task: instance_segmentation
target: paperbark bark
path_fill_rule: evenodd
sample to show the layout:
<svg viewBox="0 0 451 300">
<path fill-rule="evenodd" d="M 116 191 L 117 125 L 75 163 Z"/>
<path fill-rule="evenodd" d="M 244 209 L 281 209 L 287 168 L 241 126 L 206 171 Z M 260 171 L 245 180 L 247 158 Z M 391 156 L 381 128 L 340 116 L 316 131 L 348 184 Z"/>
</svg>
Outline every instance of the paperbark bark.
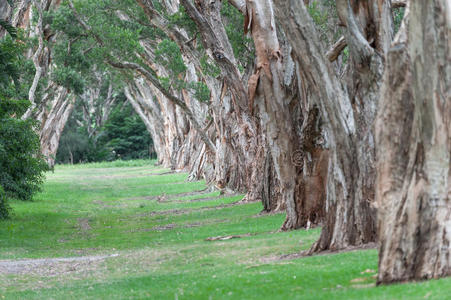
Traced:
<svg viewBox="0 0 451 300">
<path fill-rule="evenodd" d="M 409 14 L 389 51 L 381 96 L 380 108 L 376 124 L 377 152 L 377 193 L 379 236 L 379 265 L 378 284 L 435 278 L 451 275 L 451 95 L 451 51 L 450 47 L 451 29 L 451 4 L 445 0 L 433 0 L 429 1 L 411 1 Z"/>
<path fill-rule="evenodd" d="M 335 73 L 318 38 L 318 34 L 303 2 L 274 0 L 277 16 L 293 47 L 294 59 L 298 63 L 306 85 L 313 90 L 312 94 L 317 100 L 327 131 L 327 143 L 330 150 L 330 156 L 327 179 L 327 195 L 325 208 L 326 218 L 324 222 L 320 239 L 312 246 L 311 253 L 324 250 L 337 250 L 352 246 L 357 246 L 376 240 L 375 211 L 371 206 L 374 200 L 374 148 L 372 124 L 375 117 L 380 80 L 383 70 L 383 58 L 391 38 L 390 7 L 388 1 L 380 1 L 376 4 L 370 1 L 350 2 L 346 0 L 336 0 L 337 10 L 342 23 L 346 26 L 345 37 L 350 51 L 350 65 L 343 83 Z"/>
</svg>

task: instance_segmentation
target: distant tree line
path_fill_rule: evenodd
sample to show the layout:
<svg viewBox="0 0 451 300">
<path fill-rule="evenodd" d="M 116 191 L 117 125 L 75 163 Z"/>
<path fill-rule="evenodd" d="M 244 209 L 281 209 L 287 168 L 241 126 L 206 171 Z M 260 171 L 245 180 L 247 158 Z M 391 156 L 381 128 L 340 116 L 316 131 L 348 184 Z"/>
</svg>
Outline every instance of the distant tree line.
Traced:
<svg viewBox="0 0 451 300">
<path fill-rule="evenodd" d="M 93 127 L 95 125 L 87 123 L 83 117 L 82 109 L 75 109 L 68 121 L 62 134 L 56 158 L 56 163 L 82 163 L 89 162 L 110 161 L 120 159 L 124 160 L 135 159 L 156 159 L 156 154 L 153 149 L 153 145 L 151 137 L 146 129 L 145 125 L 133 109 L 123 94 L 118 96 L 119 99 L 112 110 L 110 116 L 104 125 L 100 128 L 95 129 L 95 135 L 90 135 L 88 126 Z"/>
</svg>

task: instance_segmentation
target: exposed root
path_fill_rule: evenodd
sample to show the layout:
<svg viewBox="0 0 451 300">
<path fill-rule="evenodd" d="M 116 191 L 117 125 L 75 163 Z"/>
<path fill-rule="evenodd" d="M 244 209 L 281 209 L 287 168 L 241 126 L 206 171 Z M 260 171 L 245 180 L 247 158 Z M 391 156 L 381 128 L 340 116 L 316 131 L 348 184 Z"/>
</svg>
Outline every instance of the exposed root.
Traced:
<svg viewBox="0 0 451 300">
<path fill-rule="evenodd" d="M 350 246 L 340 250 L 329 250 L 316 253 L 310 253 L 310 250 L 307 250 L 296 253 L 287 254 L 279 256 L 274 256 L 263 258 L 260 260 L 265 263 L 270 262 L 288 260 L 306 257 L 315 255 L 316 256 L 328 255 L 333 254 L 337 254 L 341 253 L 357 251 L 361 250 L 376 249 L 377 245 L 376 243 L 370 243 L 359 246 Z"/>
<path fill-rule="evenodd" d="M 236 238 L 248 237 L 255 234 L 248 233 L 246 234 L 237 235 L 221 236 L 213 237 L 209 237 L 204 240 L 208 241 L 216 241 L 220 240 L 220 241 L 233 239 Z"/>
</svg>

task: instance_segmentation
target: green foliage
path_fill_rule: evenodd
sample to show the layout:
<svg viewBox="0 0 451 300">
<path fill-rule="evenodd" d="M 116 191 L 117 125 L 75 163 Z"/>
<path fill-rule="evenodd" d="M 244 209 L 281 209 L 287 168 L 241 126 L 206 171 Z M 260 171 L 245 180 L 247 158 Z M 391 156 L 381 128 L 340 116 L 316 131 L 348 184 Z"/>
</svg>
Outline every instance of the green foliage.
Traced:
<svg viewBox="0 0 451 300">
<path fill-rule="evenodd" d="M 9 205 L 8 206 L 7 198 L 6 194 L 3 189 L 1 185 L 0 188 L 0 219 L 4 219 L 8 217 L 9 215 L 10 209 L 11 209 Z"/>
<path fill-rule="evenodd" d="M 79 43 L 70 43 L 67 39 L 63 39 L 55 44 L 52 49 L 54 54 L 53 58 L 53 62 L 58 66 L 67 68 L 69 66 L 76 71 L 87 73 L 90 71 L 93 64 L 93 59 L 85 54 L 83 51 L 83 45 Z M 69 42 L 70 44 L 70 54 L 67 50 L 69 47 Z"/>
<path fill-rule="evenodd" d="M 179 49 L 176 43 L 168 39 L 164 39 L 163 41 L 159 43 L 157 47 L 155 52 L 156 60 L 169 71 L 174 79 L 178 78 L 180 74 L 186 71 L 186 67 L 184 63 Z"/>
<path fill-rule="evenodd" d="M 62 135 L 60 139 L 60 143 L 56 157 L 57 163 L 77 163 L 84 162 L 101 161 L 110 159 L 111 150 L 96 144 L 95 138 L 89 136 L 86 128 L 87 124 L 84 127 L 77 124 L 78 115 L 75 111 L 66 125 Z"/>
<path fill-rule="evenodd" d="M 161 85 L 165 90 L 169 90 L 169 89 L 171 86 L 171 82 L 169 77 L 158 77 L 159 81 Z"/>
<path fill-rule="evenodd" d="M 194 96 L 198 101 L 203 102 L 208 102 L 210 99 L 211 92 L 206 84 L 202 82 L 196 82 L 190 84 L 190 88 L 194 91 Z"/>
<path fill-rule="evenodd" d="M 46 165 L 40 154 L 40 147 L 38 135 L 33 131 L 34 123 L 30 120 L 22 120 L 10 116 L 18 113 L 9 109 L 4 109 L 4 107 L 14 107 L 17 105 L 3 105 L 6 102 L 17 100 L 10 100 L 2 99 L 2 105 L 0 109 L 0 124 L 2 124 L 0 128 L 0 183 L 8 197 L 13 197 L 25 200 L 30 200 L 33 194 L 39 190 L 39 186 L 43 181 L 42 171 L 46 170 Z"/>
<path fill-rule="evenodd" d="M 56 68 L 52 74 L 52 80 L 59 85 L 67 88 L 71 91 L 78 95 L 83 94 L 85 84 L 82 75 L 73 69 L 68 67 L 61 66 L 58 68 Z"/>
<path fill-rule="evenodd" d="M 25 112 L 29 105 L 29 102 L 24 100 L 17 100 L 20 91 L 19 87 L 20 53 L 21 47 L 9 37 L 0 40 L 0 152 L 0 219 L 8 217 L 8 213 L 7 198 L 17 198 L 23 200 L 30 200 L 35 192 L 39 191 L 39 187 L 43 180 L 42 172 L 48 168 L 41 156 L 40 149 L 39 138 L 34 130 L 35 123 L 30 120 L 21 120 L 20 116 Z"/>
<path fill-rule="evenodd" d="M 30 200 L 38 190 L 43 181 L 43 171 L 47 170 L 47 166 L 40 153 L 40 147 L 39 138 L 34 130 L 34 122 L 30 120 L 22 120 L 18 118 L 26 109 L 29 104 L 27 101 L 21 101 L 2 98 L 0 102 L 0 188 L 2 186 L 0 206 L 0 219 L 8 216 L 8 210 L 6 203 L 6 198 L 15 198 L 23 200 Z"/>
<path fill-rule="evenodd" d="M 118 106 L 113 111 L 106 125 L 102 136 L 99 140 L 99 142 L 104 144 L 107 148 L 111 149 L 112 156 L 111 156 L 110 160 L 120 159 L 129 160 L 127 159 L 149 158 L 149 150 L 152 144 L 152 141 L 148 132 L 144 124 L 137 114 L 134 112 L 132 107 L 129 104 L 125 106 Z"/>
<path fill-rule="evenodd" d="M 204 74 L 204 75 L 217 78 L 221 73 L 221 71 L 214 61 L 210 63 L 207 55 L 204 55 L 200 60 L 201 67 Z"/>
<path fill-rule="evenodd" d="M 11 36 L 11 37 L 16 38 L 17 36 L 17 29 L 14 27 L 8 22 L 0 18 L 0 26 L 4 28 Z"/>
<path fill-rule="evenodd" d="M 167 17 L 170 22 L 170 26 L 175 26 L 186 29 L 189 34 L 193 36 L 198 33 L 197 32 L 197 27 L 193 20 L 188 16 L 186 12 L 184 7 L 180 4 L 179 10 L 175 13 L 171 15 L 167 16 Z"/>
<path fill-rule="evenodd" d="M 91 30 L 87 31 L 81 26 L 72 11 L 64 0 L 58 9 L 52 10 L 45 15 L 45 23 L 50 25 L 53 31 L 58 32 L 59 37 L 52 46 L 53 62 L 55 67 L 51 78 L 58 84 L 67 88 L 76 94 L 82 94 L 88 85 L 92 83 L 96 84 L 93 69 L 114 73 L 119 72 L 109 67 L 106 61 L 116 57 L 130 57 L 129 61 L 137 61 L 137 54 L 142 52 L 142 48 L 139 42 L 142 35 L 150 35 L 157 36 L 157 34 L 148 30 L 137 21 L 144 18 L 143 13 L 138 10 L 135 1 L 129 0 L 104 0 L 102 1 L 73 1 L 79 16 L 87 23 Z M 117 11 L 124 11 L 138 20 L 118 18 Z M 95 37 L 101 37 L 101 43 Z"/>
<path fill-rule="evenodd" d="M 349 56 L 349 49 L 347 45 L 342 52 L 342 54 L 341 54 L 343 58 L 342 59 L 342 63 L 345 64 L 348 62 Z"/>
<path fill-rule="evenodd" d="M 66 34 L 68 39 L 78 38 L 82 34 L 82 30 L 79 25 L 76 19 L 71 10 L 68 6 L 62 5 L 56 10 L 52 10 L 45 12 L 44 17 L 44 24 L 49 24 L 54 31 L 62 32 Z"/>
<path fill-rule="evenodd" d="M 308 11 L 310 15 L 315 23 L 317 25 L 323 28 L 328 21 L 328 16 L 327 12 L 321 11 L 318 6 L 318 2 L 316 1 L 312 1 L 308 6 Z"/>
<path fill-rule="evenodd" d="M 405 12 L 405 8 L 404 7 L 400 7 L 393 10 L 394 22 L 394 32 L 397 33 L 401 25 L 402 21 L 404 17 Z"/>
<path fill-rule="evenodd" d="M 0 42 L 0 94 L 12 96 L 9 89 L 13 86 L 11 85 L 12 81 L 17 88 L 19 77 L 19 69 L 18 67 L 20 54 L 18 50 L 17 43 L 13 39 L 9 37 L 4 37 Z"/>
<path fill-rule="evenodd" d="M 318 31 L 319 31 L 321 40 L 327 43 L 332 42 L 328 40 L 331 33 L 331 31 L 336 31 L 336 27 L 335 22 L 331 22 L 331 18 L 337 19 L 335 2 L 331 0 L 325 1 L 320 5 L 318 1 L 314 0 L 308 6 L 308 11 L 314 22 Z M 339 32 L 335 32 L 335 38 L 338 38 L 337 33 Z"/>
<path fill-rule="evenodd" d="M 18 35 L 16 39 L 12 39 L 9 35 L 0 40 L 0 96 L 8 98 L 21 99 L 26 99 L 28 96 L 28 92 L 35 73 L 35 69 L 31 60 L 24 57 L 24 54 L 30 45 L 29 41 L 23 37 L 23 31 L 18 31 Z M 46 84 L 45 80 L 39 83 L 36 95 L 40 95 L 42 90 L 42 86 Z"/>
<path fill-rule="evenodd" d="M 86 124 L 81 113 L 76 110 L 70 118 L 64 130 L 60 140 L 60 144 L 56 158 L 57 163 L 74 163 L 91 162 L 112 161 L 118 159 L 122 159 L 126 160 L 142 158 L 149 158 L 149 150 L 152 144 L 150 136 L 140 118 L 134 112 L 130 104 L 124 105 L 125 98 L 118 104 L 112 112 L 109 119 L 103 128 L 98 128 L 99 134 L 96 136 L 89 136 L 87 128 L 92 124 Z"/>
<path fill-rule="evenodd" d="M 244 18 L 243 14 L 230 4 L 226 1 L 224 1 L 222 6 L 221 13 L 225 26 L 226 32 L 233 49 L 234 54 L 239 63 L 238 67 L 243 71 L 245 67 L 251 64 L 255 58 L 253 40 L 249 37 L 244 34 Z"/>
</svg>

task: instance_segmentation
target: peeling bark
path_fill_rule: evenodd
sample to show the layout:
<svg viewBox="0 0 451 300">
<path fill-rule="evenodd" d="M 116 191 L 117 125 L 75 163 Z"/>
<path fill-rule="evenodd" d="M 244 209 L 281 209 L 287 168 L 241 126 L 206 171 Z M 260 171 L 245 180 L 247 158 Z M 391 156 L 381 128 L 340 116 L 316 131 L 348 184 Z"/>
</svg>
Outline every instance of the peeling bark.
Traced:
<svg viewBox="0 0 451 300">
<path fill-rule="evenodd" d="M 105 98 L 102 102 L 98 101 L 101 96 L 101 91 L 104 86 L 104 78 L 105 74 L 101 74 L 97 72 L 95 75 L 97 84 L 87 88 L 84 94 L 80 96 L 83 113 L 83 118 L 87 125 L 88 136 L 96 142 L 100 130 L 107 121 L 116 101 L 116 97 L 113 96 L 113 86 L 111 82 L 108 83 L 107 93 Z"/>
<path fill-rule="evenodd" d="M 4 20 L 5 21 L 10 22 L 11 20 L 12 13 L 13 9 L 9 4 L 7 1 L 4 1 L 0 3 L 0 19 Z M 6 30 L 2 27 L 0 27 L 0 38 L 1 38 L 6 34 Z"/>
<path fill-rule="evenodd" d="M 214 120 L 218 136 L 216 142 L 218 150 L 215 160 L 215 179 L 217 187 L 221 189 L 228 188 L 237 191 L 247 191 L 244 201 L 261 201 L 263 193 L 262 179 L 268 174 L 264 173 L 265 154 L 263 140 L 260 135 L 260 127 L 255 117 L 251 115 L 248 103 L 247 94 L 242 75 L 238 69 L 237 62 L 221 19 L 221 1 L 209 3 L 196 1 L 195 5 L 190 1 L 180 1 L 187 13 L 195 22 L 202 37 L 203 45 L 210 57 L 214 60 L 221 70 L 222 83 L 219 87 L 220 92 L 216 95 L 212 95 Z"/>
<path fill-rule="evenodd" d="M 38 84 L 43 72 L 43 68 L 41 65 L 42 61 L 40 60 L 44 50 L 44 41 L 43 18 L 43 7 L 47 6 L 47 1 L 42 1 L 34 0 L 33 3 L 38 13 L 38 18 L 37 25 L 34 27 L 35 31 L 33 34 L 38 37 L 38 48 L 34 53 L 32 58 L 35 69 L 35 73 L 33 81 L 31 86 L 29 90 L 28 99 L 31 103 L 31 105 L 22 117 L 22 119 L 28 119 L 32 115 L 33 111 L 36 107 L 35 95 Z"/>
<path fill-rule="evenodd" d="M 330 156 L 327 179 L 326 217 L 320 239 L 313 245 L 311 252 L 342 249 L 375 241 L 376 237 L 375 212 L 371 205 L 374 200 L 374 148 L 372 124 L 375 116 L 381 75 L 383 71 L 383 58 L 391 38 L 390 7 L 388 1 L 380 1 L 376 3 L 369 1 L 352 2 L 352 7 L 348 0 L 337 1 L 337 10 L 342 23 L 347 27 L 345 36 L 350 52 L 350 66 L 344 77 L 346 81 L 342 82 L 336 74 L 326 56 L 315 29 L 304 3 L 297 1 L 284 1 L 274 0 L 277 15 L 293 47 L 294 59 L 299 65 L 305 84 L 312 90 L 312 94 L 317 100 L 327 131 L 327 143 L 330 150 Z"/>
<path fill-rule="evenodd" d="M 43 0 L 23 0 L 18 3 L 13 19 L 13 25 L 24 29 L 28 28 L 31 36 L 37 37 L 38 41 L 38 47 L 33 53 L 33 49 L 27 53 L 28 57 L 32 58 L 36 71 L 29 92 L 29 98 L 31 105 L 22 118 L 31 118 L 38 121 L 40 124 L 38 131 L 40 137 L 41 151 L 45 157 L 50 167 L 54 167 L 56 154 L 58 147 L 60 138 L 68 118 L 74 107 L 74 96 L 70 95 L 66 88 L 60 87 L 50 80 L 43 94 L 42 99 L 36 99 L 36 90 L 39 82 L 44 75 L 52 72 L 52 67 L 50 63 L 52 54 L 51 47 L 52 41 L 56 38 L 55 35 L 46 35 L 43 26 L 43 18 L 44 12 L 57 8 L 59 5 L 59 1 Z M 31 28 L 32 10 L 33 4 L 38 14 L 38 20 L 36 25 Z"/>
<path fill-rule="evenodd" d="M 378 219 L 380 244 L 379 249 L 379 265 L 378 284 L 435 278 L 451 275 L 451 95 L 451 51 L 449 42 L 451 30 L 450 3 L 445 0 L 433 0 L 429 1 L 411 1 L 410 11 L 389 51 L 381 98 L 380 108 L 376 124 L 377 152 L 377 203 L 379 207 Z"/>
<path fill-rule="evenodd" d="M 41 151 L 50 167 L 53 168 L 55 164 L 55 159 L 59 144 L 59 141 L 65 126 L 70 115 L 74 108 L 75 96 L 69 96 L 67 89 L 61 87 L 56 90 L 49 112 L 44 111 L 39 120 L 41 123 L 40 135 Z"/>
<path fill-rule="evenodd" d="M 256 90 L 249 93 L 251 105 L 254 101 L 258 110 L 264 133 L 267 138 L 268 147 L 278 178 L 279 185 L 280 201 L 286 208 L 287 218 L 281 229 L 293 229 L 298 227 L 298 215 L 296 206 L 295 195 L 297 168 L 291 159 L 297 147 L 297 138 L 291 116 L 289 106 L 294 99 L 293 95 L 289 95 L 283 84 L 284 74 L 282 62 L 282 54 L 277 35 L 274 15 L 271 1 L 259 1 L 247 0 L 247 6 L 248 26 L 254 41 L 257 59 L 255 73 L 250 77 L 256 82 L 255 86 L 249 86 L 249 90 Z M 255 94 L 255 101 L 251 98 Z"/>
</svg>

